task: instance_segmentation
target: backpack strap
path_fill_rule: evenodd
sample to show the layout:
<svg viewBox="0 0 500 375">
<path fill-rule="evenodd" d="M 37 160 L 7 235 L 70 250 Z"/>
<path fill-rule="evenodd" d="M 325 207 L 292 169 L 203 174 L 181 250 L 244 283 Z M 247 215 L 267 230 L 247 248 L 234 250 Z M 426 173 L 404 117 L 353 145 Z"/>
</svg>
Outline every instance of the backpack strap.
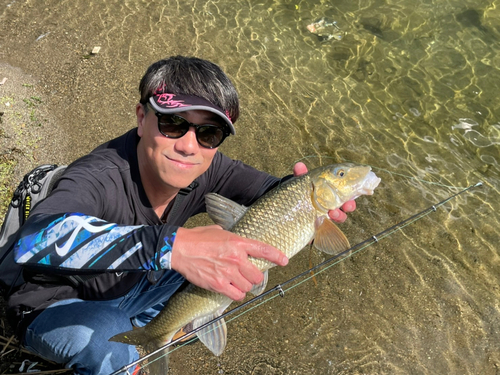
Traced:
<svg viewBox="0 0 500 375">
<path fill-rule="evenodd" d="M 195 189 L 199 186 L 199 182 L 193 181 L 188 187 L 180 189 L 176 197 L 175 198 L 173 206 L 167 216 L 167 222 L 169 222 L 171 218 L 174 218 L 186 196 L 188 195 Z"/>
<path fill-rule="evenodd" d="M 32 201 L 35 200 L 35 204 L 44 199 L 52 190 L 54 186 L 63 173 L 67 166 L 59 166 L 52 164 L 46 164 L 37 167 L 25 175 L 23 179 L 18 186 L 14 193 L 10 204 L 14 210 L 22 206 L 22 213 L 20 226 L 22 226 L 27 219 L 32 209 Z M 49 172 L 52 172 L 46 182 L 45 179 Z"/>
<path fill-rule="evenodd" d="M 169 222 L 173 217 L 174 219 L 181 205 L 184 200 L 193 190 L 199 186 L 199 182 L 193 181 L 188 187 L 180 189 L 175 199 L 172 207 L 170 211 L 167 215 L 166 222 Z M 163 275 L 165 270 L 154 271 L 150 270 L 147 275 L 148 281 L 152 283 L 152 284 L 156 284 Z"/>
</svg>

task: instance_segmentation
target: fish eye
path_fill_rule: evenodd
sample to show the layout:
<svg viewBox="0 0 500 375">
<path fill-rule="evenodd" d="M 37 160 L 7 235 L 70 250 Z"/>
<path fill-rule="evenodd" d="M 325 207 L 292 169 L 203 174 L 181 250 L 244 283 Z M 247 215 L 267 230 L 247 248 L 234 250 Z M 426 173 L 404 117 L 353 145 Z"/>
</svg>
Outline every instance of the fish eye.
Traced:
<svg viewBox="0 0 500 375">
<path fill-rule="evenodd" d="M 337 171 L 337 176 L 344 177 L 345 173 L 346 172 L 342 169 L 341 169 Z"/>
</svg>

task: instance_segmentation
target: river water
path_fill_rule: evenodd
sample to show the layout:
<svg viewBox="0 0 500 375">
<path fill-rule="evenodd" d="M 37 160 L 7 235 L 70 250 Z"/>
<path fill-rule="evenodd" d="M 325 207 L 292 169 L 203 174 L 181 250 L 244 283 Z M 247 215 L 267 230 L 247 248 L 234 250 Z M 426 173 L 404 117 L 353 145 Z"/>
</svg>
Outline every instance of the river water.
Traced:
<svg viewBox="0 0 500 375">
<path fill-rule="evenodd" d="M 470 0 L 262 1 L 165 1 L 0 0 L 0 60 L 36 77 L 63 139 L 72 152 L 63 158 L 69 162 L 102 142 L 135 126 L 133 108 L 138 99 L 138 82 L 147 67 L 157 59 L 176 54 L 195 55 L 218 63 L 232 79 L 240 93 L 242 113 L 237 125 L 237 136 L 226 140 L 220 151 L 276 175 L 288 175 L 294 162 L 303 158 L 310 167 L 347 160 L 371 165 L 382 181 L 374 196 L 358 198 L 358 208 L 341 227 L 353 245 L 436 203 L 467 186 L 482 181 L 484 185 L 458 197 L 431 214 L 332 267 L 308 281 L 229 323 L 228 344 L 223 356 L 215 357 L 199 343 L 176 350 L 171 356 L 171 374 L 500 374 L 500 238 L 499 234 L 500 146 L 500 1 Z M 269 285 L 273 286 L 325 259 L 325 255 L 304 250 L 284 269 L 273 269 Z M 323 18 L 328 28 L 311 34 L 307 26 Z M 97 55 L 89 55 L 95 46 L 102 47 Z"/>
</svg>

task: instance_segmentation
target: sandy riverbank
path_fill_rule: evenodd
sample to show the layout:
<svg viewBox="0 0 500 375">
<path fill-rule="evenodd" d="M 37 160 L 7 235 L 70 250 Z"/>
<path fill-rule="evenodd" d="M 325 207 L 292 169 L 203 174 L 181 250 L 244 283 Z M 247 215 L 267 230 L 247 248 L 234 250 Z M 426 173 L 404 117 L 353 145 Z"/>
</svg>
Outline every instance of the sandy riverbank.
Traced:
<svg viewBox="0 0 500 375">
<path fill-rule="evenodd" d="M 50 111 L 47 100 L 40 87 L 40 80 L 16 67 L 0 62 L 0 89 L 0 224 L 2 223 L 12 194 L 17 185 L 24 175 L 37 165 L 47 163 L 63 164 L 68 162 L 68 156 L 67 137 L 55 121 Z M 41 362 L 36 357 L 21 353 L 13 352 L 2 357 L 0 368 L 0 373 L 18 372 L 21 362 L 26 359 Z M 12 334 L 12 330 L 4 320 L 4 304 L 0 297 L 0 306 L 2 326 L 1 336 L 8 339 Z M 35 367 L 44 370 L 55 367 L 44 363 Z M 12 349 L 8 347 L 4 352 L 8 352 Z"/>
<path fill-rule="evenodd" d="M 0 87 L 0 146 L 0 222 L 1 224 L 11 195 L 18 183 L 26 173 L 39 164 L 51 163 L 60 164 L 68 162 L 68 146 L 67 137 L 64 132 L 56 123 L 50 112 L 46 97 L 40 88 L 40 81 L 35 77 L 24 72 L 19 68 L 0 62 L 0 82 L 5 81 Z"/>
</svg>

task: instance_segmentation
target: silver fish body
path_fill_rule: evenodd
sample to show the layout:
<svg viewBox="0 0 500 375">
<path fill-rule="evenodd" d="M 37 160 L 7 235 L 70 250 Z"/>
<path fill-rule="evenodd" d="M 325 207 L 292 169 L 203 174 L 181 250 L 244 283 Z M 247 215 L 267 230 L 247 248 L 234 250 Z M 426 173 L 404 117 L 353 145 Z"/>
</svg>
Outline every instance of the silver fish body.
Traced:
<svg viewBox="0 0 500 375">
<path fill-rule="evenodd" d="M 338 253 L 350 247 L 349 243 L 343 234 L 327 217 L 328 211 L 339 207 L 344 203 L 363 194 L 371 194 L 381 180 L 368 167 L 349 164 L 337 164 L 318 168 L 305 175 L 284 182 L 257 200 L 251 207 L 247 208 L 218 195 L 210 193 L 206 197 L 207 211 L 212 219 L 226 229 L 240 236 L 265 242 L 281 250 L 290 259 L 314 239 L 314 247 L 331 254 Z M 114 336 L 111 340 L 142 346 L 151 351 L 165 343 L 169 342 L 177 331 L 189 324 L 194 329 L 219 316 L 233 302 L 227 296 L 190 285 L 171 298 L 165 308 L 145 327 Z M 216 355 L 220 355 L 226 346 L 227 331 L 224 320 L 221 320 L 197 333 L 200 340 Z M 266 260 L 249 257 L 250 261 L 263 271 L 265 276 L 263 284 L 254 287 L 253 294 L 263 293 L 267 282 L 267 270 L 276 265 Z"/>
</svg>

